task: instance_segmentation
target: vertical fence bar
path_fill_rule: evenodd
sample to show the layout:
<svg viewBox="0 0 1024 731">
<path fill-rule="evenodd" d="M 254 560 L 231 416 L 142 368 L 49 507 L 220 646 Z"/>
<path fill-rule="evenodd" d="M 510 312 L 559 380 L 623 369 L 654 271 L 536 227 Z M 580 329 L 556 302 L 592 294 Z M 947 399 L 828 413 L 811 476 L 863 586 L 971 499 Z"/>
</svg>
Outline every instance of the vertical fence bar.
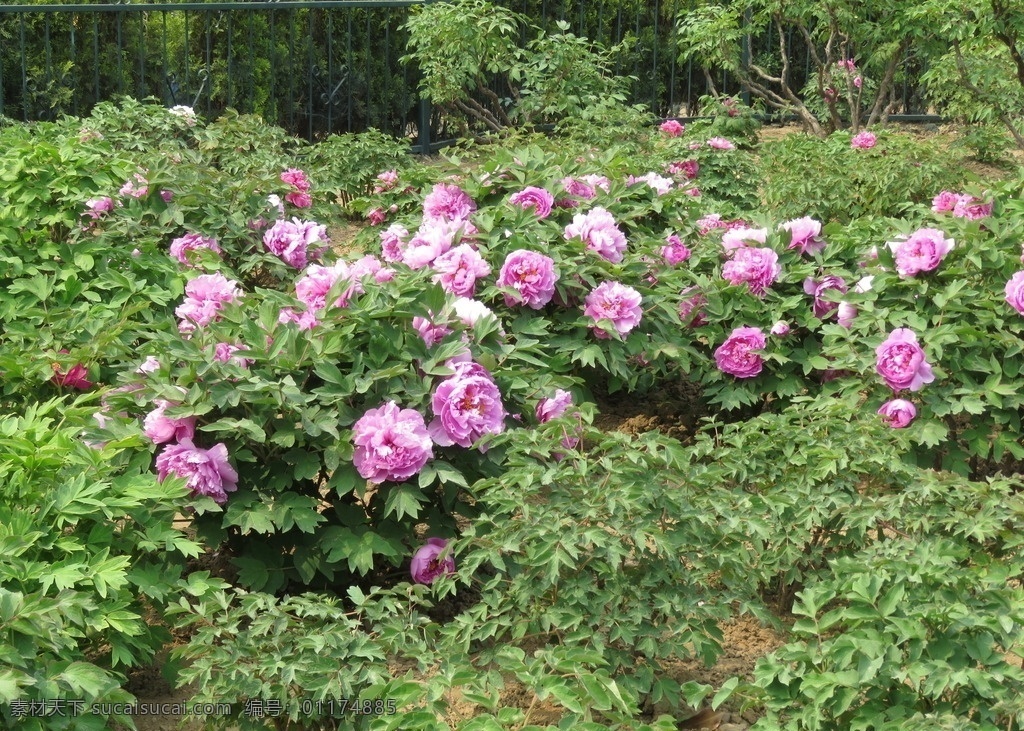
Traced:
<svg viewBox="0 0 1024 731">
<path fill-rule="evenodd" d="M 29 104 L 27 74 L 27 57 L 25 41 L 25 15 L 19 17 L 20 34 L 21 75 L 22 77 L 22 114 L 24 121 L 28 121 L 29 116 L 28 111 Z"/>
<path fill-rule="evenodd" d="M 327 20 L 326 24 L 327 36 L 326 48 L 327 58 L 327 84 L 328 94 L 326 106 L 327 122 L 327 134 L 333 134 L 334 83 L 333 76 L 333 18 L 334 14 L 333 9 L 327 11 Z"/>
<path fill-rule="evenodd" d="M 315 43 L 314 10 L 307 10 L 308 16 L 308 32 L 307 77 L 308 81 L 307 86 L 307 116 L 308 120 L 307 125 L 307 138 L 311 143 L 314 139 L 313 121 L 314 111 L 314 47 Z"/>
<path fill-rule="evenodd" d="M 256 111 L 255 106 L 255 80 L 257 69 L 257 64 L 254 49 L 254 34 L 253 25 L 254 13 L 248 14 L 248 53 L 247 58 L 249 66 L 247 89 L 248 87 L 248 92 L 246 100 L 246 108 L 239 110 L 245 112 L 253 113 Z M 271 79 L 273 74 L 271 68 Z"/>
<path fill-rule="evenodd" d="M 45 85 L 42 93 L 52 102 L 52 55 L 50 37 L 50 12 L 44 12 L 44 55 L 45 53 L 44 73 Z M 46 116 L 52 118 L 52 106 Z"/>
<path fill-rule="evenodd" d="M 366 60 L 365 67 L 365 91 L 364 98 L 366 106 L 365 115 L 362 127 L 377 127 L 376 121 L 373 117 L 372 112 L 374 108 L 374 90 L 372 80 L 373 80 L 371 62 L 373 54 L 371 52 L 372 47 L 371 32 L 372 27 L 371 20 L 371 10 L 367 8 L 362 11 L 366 14 L 366 42 L 363 51 Z"/>
<path fill-rule="evenodd" d="M 353 26 L 351 9 L 346 9 L 347 32 L 346 37 L 346 66 L 349 72 L 349 79 L 352 79 L 353 54 L 352 45 L 352 34 Z M 354 109 L 352 89 L 351 81 L 347 85 L 347 119 L 346 132 L 352 132 L 353 128 L 353 117 Z"/>
<path fill-rule="evenodd" d="M 98 103 L 100 98 L 100 77 L 99 70 L 100 66 L 99 45 L 99 39 L 98 18 L 97 14 L 93 14 L 93 59 L 94 81 L 94 91 L 93 104 Z"/>
<path fill-rule="evenodd" d="M 136 85 L 136 94 L 144 99 L 148 94 L 148 85 L 146 79 L 145 65 L 146 41 L 146 13 L 140 12 L 138 16 L 138 54 L 139 72 L 138 81 Z"/>
<path fill-rule="evenodd" d="M 212 107 L 212 90 L 205 87 L 212 82 L 212 62 L 211 64 L 212 45 L 211 10 L 204 13 L 204 31 L 205 37 L 204 60 L 205 77 L 201 81 L 199 95 L 205 90 L 207 95 L 206 110 L 207 116 L 210 115 Z"/>
<path fill-rule="evenodd" d="M 124 95 L 123 58 L 123 11 L 116 12 L 116 43 L 117 63 L 118 85 L 118 91 L 119 95 Z"/>
<path fill-rule="evenodd" d="M 233 66 L 233 22 L 234 14 L 229 11 L 227 15 L 227 73 L 225 81 L 226 85 L 226 90 L 225 107 L 232 107 L 232 88 Z"/>
<path fill-rule="evenodd" d="M 289 129 L 295 129 L 295 104 L 294 100 L 295 94 L 295 25 L 296 17 L 294 9 L 289 9 L 288 14 L 288 111 Z"/>
</svg>

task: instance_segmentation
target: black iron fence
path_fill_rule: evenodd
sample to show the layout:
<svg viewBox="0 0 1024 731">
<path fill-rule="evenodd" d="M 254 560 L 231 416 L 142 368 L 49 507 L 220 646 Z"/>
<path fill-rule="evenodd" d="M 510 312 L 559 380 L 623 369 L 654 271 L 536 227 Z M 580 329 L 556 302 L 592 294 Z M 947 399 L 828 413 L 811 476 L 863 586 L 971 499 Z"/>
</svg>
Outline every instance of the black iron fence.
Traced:
<svg viewBox="0 0 1024 731">
<path fill-rule="evenodd" d="M 253 113 L 311 140 L 330 134 L 375 128 L 398 137 L 412 137 L 426 150 L 441 121 L 417 95 L 418 71 L 400 62 L 408 41 L 403 27 L 410 7 L 432 0 L 288 0 L 284 2 L 178 2 L 0 5 L 0 115 L 22 120 L 48 120 L 63 114 L 87 114 L 96 103 L 116 96 L 155 97 L 167 105 L 187 105 L 212 118 L 230 107 L 242 113 Z M 722 93 L 738 93 L 735 82 L 722 73 L 679 64 L 675 33 L 676 17 L 692 5 L 692 0 L 499 0 L 550 31 L 557 21 L 568 22 L 572 32 L 609 46 L 625 41 L 629 50 L 619 60 L 618 73 L 634 76 L 631 101 L 648 105 L 661 118 L 694 114 L 698 98 L 709 92 L 709 77 Z M 797 75 L 810 73 L 810 53 L 796 44 L 790 65 Z M 913 90 L 904 86 L 901 113 L 915 112 Z M 758 39 L 752 39 L 753 53 L 758 53 Z"/>
</svg>

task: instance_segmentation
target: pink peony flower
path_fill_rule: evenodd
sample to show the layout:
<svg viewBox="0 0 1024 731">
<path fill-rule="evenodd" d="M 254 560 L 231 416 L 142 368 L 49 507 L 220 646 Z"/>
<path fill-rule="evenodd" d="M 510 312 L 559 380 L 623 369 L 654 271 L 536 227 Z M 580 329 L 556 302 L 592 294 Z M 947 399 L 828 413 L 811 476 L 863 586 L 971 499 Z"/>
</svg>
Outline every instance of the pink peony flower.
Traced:
<svg viewBox="0 0 1024 731">
<path fill-rule="evenodd" d="M 875 147 L 878 138 L 872 133 L 867 131 L 863 131 L 855 135 L 851 140 L 851 148 L 858 149 L 869 149 Z"/>
<path fill-rule="evenodd" d="M 501 395 L 490 374 L 481 366 L 472 362 L 456 364 L 456 374 L 440 382 L 432 396 L 431 405 L 435 418 L 427 428 L 434 442 L 441 446 L 450 446 L 454 444 L 468 448 L 484 434 L 498 434 L 504 430 L 504 420 L 506 413 L 501 401 Z"/>
<path fill-rule="evenodd" d="M 318 259 L 326 249 L 327 235 L 325 226 L 311 221 L 303 221 L 295 217 L 291 221 L 277 220 L 272 227 L 265 232 L 263 240 L 267 249 L 287 264 L 296 269 L 304 269 L 309 261 Z M 315 244 L 324 244 L 324 246 L 312 248 Z"/>
<path fill-rule="evenodd" d="M 784 336 L 788 334 L 791 329 L 789 324 L 784 321 L 777 321 L 772 327 L 769 334 L 776 336 Z"/>
<path fill-rule="evenodd" d="M 289 192 L 284 197 L 285 201 L 297 208 L 308 208 L 312 206 L 312 198 L 307 192 Z"/>
<path fill-rule="evenodd" d="M 295 286 L 297 299 L 304 303 L 309 311 L 315 312 L 327 308 L 326 296 L 335 285 L 343 280 L 351 282 L 350 286 L 344 289 L 339 296 L 333 303 L 334 307 L 343 308 L 347 307 L 352 296 L 364 292 L 363 288 L 358 277 L 354 277 L 350 268 L 344 261 L 338 261 L 333 266 L 328 267 L 312 264 L 305 271 L 305 275 L 297 281 Z"/>
<path fill-rule="evenodd" d="M 476 300 L 464 297 L 458 297 L 453 304 L 453 309 L 457 318 L 467 327 L 473 327 L 480 319 L 488 317 L 496 317 L 492 311 L 484 304 Z"/>
<path fill-rule="evenodd" d="M 954 217 L 965 218 L 969 220 L 977 220 L 987 217 L 992 214 L 993 204 L 981 201 L 968 194 L 959 195 L 952 212 Z"/>
<path fill-rule="evenodd" d="M 545 423 L 563 415 L 573 401 L 571 393 L 561 389 L 557 389 L 554 396 L 549 398 L 542 398 L 538 403 L 536 409 L 536 417 L 539 423 Z"/>
<path fill-rule="evenodd" d="M 431 439 L 422 414 L 412 409 L 400 409 L 393 400 L 378 408 L 369 410 L 353 425 L 353 463 L 360 475 L 376 485 L 386 481 L 403 482 L 419 472 L 433 456 Z"/>
<path fill-rule="evenodd" d="M 876 369 L 889 387 L 896 391 L 906 388 L 912 391 L 919 391 L 924 385 L 935 381 L 931 366 L 927 363 L 923 349 L 918 345 L 916 334 L 908 328 L 898 328 L 891 333 L 885 341 L 876 348 Z"/>
<path fill-rule="evenodd" d="M 862 88 L 863 80 L 861 76 L 855 76 L 852 81 L 853 85 L 858 89 Z"/>
<path fill-rule="evenodd" d="M 308 192 L 311 186 L 308 178 L 303 170 L 291 168 L 280 174 L 280 180 L 285 183 L 291 186 L 298 192 Z"/>
<path fill-rule="evenodd" d="M 238 474 L 229 463 L 226 444 L 220 443 L 208 450 L 195 447 L 190 438 L 184 438 L 177 444 L 167 444 L 156 460 L 159 481 L 164 481 L 169 474 L 186 479 L 193 496 L 206 495 L 222 505 L 227 499 L 227 493 L 237 490 Z"/>
<path fill-rule="evenodd" d="M 673 175 L 681 175 L 689 180 L 695 179 L 698 175 L 700 167 L 698 161 L 694 159 L 687 159 L 689 160 L 675 162 L 670 164 L 666 170 Z"/>
<path fill-rule="evenodd" d="M 409 233 L 405 227 L 396 223 L 380 233 L 380 237 L 382 244 L 382 256 L 385 261 L 394 262 L 401 260 L 406 246 Z"/>
<path fill-rule="evenodd" d="M 205 237 L 197 233 L 189 233 L 184 236 L 174 239 L 170 246 L 170 255 L 177 259 L 180 263 L 191 266 L 189 259 L 189 252 L 204 249 L 211 251 L 218 254 L 223 254 L 215 238 L 209 237 Z"/>
<path fill-rule="evenodd" d="M 639 324 L 643 313 L 641 305 L 643 297 L 634 289 L 615 281 L 606 281 L 597 286 L 585 299 L 584 315 L 590 317 L 594 322 L 592 329 L 597 338 L 606 339 L 610 337 L 608 332 L 597 324 L 602 320 L 610 320 L 615 330 L 620 336 L 624 336 Z"/>
<path fill-rule="evenodd" d="M 642 176 L 637 177 L 630 175 L 627 180 L 627 184 L 631 186 L 644 181 L 651 188 L 661 195 L 667 194 L 674 185 L 674 180 L 661 176 L 654 172 L 650 172 Z"/>
<path fill-rule="evenodd" d="M 846 328 L 850 328 L 858 312 L 857 307 L 842 299 L 838 304 L 837 311 L 837 321 L 839 325 Z"/>
<path fill-rule="evenodd" d="M 660 125 L 659 129 L 668 136 L 673 138 L 681 136 L 685 130 L 685 126 L 675 119 L 669 119 Z"/>
<path fill-rule="evenodd" d="M 88 369 L 82 364 L 78 363 L 73 365 L 66 373 L 57 362 L 52 364 L 53 375 L 49 381 L 55 385 L 80 390 L 87 390 L 95 384 L 88 380 Z M 62 354 L 68 351 L 62 350 Z"/>
<path fill-rule="evenodd" d="M 476 209 L 476 204 L 459 186 L 439 183 L 434 185 L 431 193 L 426 196 L 424 203 L 424 218 L 430 218 L 441 219 L 445 221 L 465 221 Z"/>
<path fill-rule="evenodd" d="M 191 440 L 195 433 L 196 417 L 184 417 L 172 418 L 165 415 L 166 409 L 178 405 L 163 399 L 156 399 L 156 408 L 145 417 L 143 430 L 146 436 L 156 444 L 160 444 L 172 441 L 179 442 L 185 439 Z"/>
<path fill-rule="evenodd" d="M 313 311 L 309 310 L 298 313 L 290 308 L 282 308 L 279 313 L 278 322 L 281 324 L 294 323 L 303 331 L 309 331 L 316 327 L 319 323 Z"/>
<path fill-rule="evenodd" d="M 672 234 L 666 238 L 667 245 L 661 248 L 661 254 L 665 262 L 671 266 L 675 266 L 688 260 L 691 256 L 691 252 L 683 243 L 678 235 Z"/>
<path fill-rule="evenodd" d="M 562 179 L 561 183 L 565 191 L 570 195 L 589 200 L 596 197 L 598 188 L 608 193 L 610 187 L 610 182 L 607 177 L 595 174 L 589 174 L 583 176 L 579 179 L 568 177 Z"/>
<path fill-rule="evenodd" d="M 1024 271 L 1018 271 L 1008 281 L 1005 286 L 1005 301 L 1019 313 L 1024 315 Z M 1024 256 L 1021 260 L 1024 261 Z"/>
<path fill-rule="evenodd" d="M 504 297 L 507 306 L 511 307 L 517 304 L 524 304 L 535 310 L 540 309 L 550 302 L 555 292 L 555 284 L 558 278 L 554 266 L 554 260 L 548 256 L 532 251 L 520 249 L 512 252 L 507 256 L 501 269 L 496 283 L 498 287 L 514 289 L 518 294 L 505 293 Z"/>
<path fill-rule="evenodd" d="M 945 238 L 945 234 L 940 230 L 922 227 L 907 237 L 901 237 L 896 241 L 886 242 L 894 255 L 897 270 L 901 277 L 905 278 L 936 269 L 944 258 L 954 247 L 954 240 Z"/>
<path fill-rule="evenodd" d="M 849 290 L 844 280 L 840 277 L 832 275 L 826 275 L 820 280 L 816 280 L 812 277 L 808 277 L 804 282 L 804 292 L 814 297 L 813 316 L 819 319 L 824 319 L 830 314 L 837 309 L 837 303 L 826 299 L 823 295 L 830 290 L 834 290 L 840 293 L 845 293 Z"/>
<path fill-rule="evenodd" d="M 154 372 L 158 370 L 160 366 L 159 360 L 154 356 L 147 356 L 143 362 L 135 371 L 138 374 L 146 374 Z"/>
<path fill-rule="evenodd" d="M 943 190 L 933 198 L 931 208 L 933 212 L 951 212 L 959 201 L 960 195 L 951 191 Z"/>
<path fill-rule="evenodd" d="M 381 173 L 376 176 L 377 183 L 374 188 L 374 193 L 380 193 L 392 190 L 396 187 L 399 179 L 399 175 L 397 170 L 393 169 Z"/>
<path fill-rule="evenodd" d="M 739 378 L 748 378 L 757 376 L 763 370 L 763 357 L 751 351 L 763 349 L 768 341 L 760 328 L 750 327 L 735 328 L 723 344 L 716 349 L 714 354 L 717 367 L 723 372 Z"/>
<path fill-rule="evenodd" d="M 432 347 L 452 331 L 444 324 L 437 324 L 426 318 L 417 316 L 412 319 L 413 327 L 421 337 L 428 348 Z"/>
<path fill-rule="evenodd" d="M 707 145 L 712 148 L 718 150 L 734 150 L 735 146 L 732 142 L 722 137 L 712 137 L 707 141 Z"/>
<path fill-rule="evenodd" d="M 412 269 L 418 269 L 428 266 L 437 258 L 451 249 L 456 235 L 459 231 L 458 224 L 453 226 L 440 219 L 425 219 L 416 233 L 403 248 L 401 261 Z"/>
<path fill-rule="evenodd" d="M 415 583 L 431 585 L 441 575 L 455 573 L 455 567 L 454 558 L 450 555 L 444 555 L 449 541 L 439 538 L 429 538 L 426 544 L 420 547 L 413 556 L 410 567 L 410 573 Z"/>
<path fill-rule="evenodd" d="M 219 273 L 203 275 L 191 280 L 185 287 L 186 299 L 176 308 L 175 313 L 180 319 L 178 327 L 180 333 L 191 333 L 198 327 L 204 327 L 219 317 L 220 311 L 225 304 L 237 302 L 241 294 L 237 282 L 227 279 Z"/>
<path fill-rule="evenodd" d="M 237 352 L 244 349 L 243 347 L 223 342 L 215 344 L 214 358 L 216 361 L 226 363 L 232 360 L 239 368 L 247 368 L 252 364 L 252 359 L 233 355 Z"/>
<path fill-rule="evenodd" d="M 769 232 L 767 228 L 754 229 L 743 226 L 739 227 L 730 227 L 726 226 L 727 229 L 722 238 L 722 243 L 723 247 L 727 252 L 746 247 L 753 243 L 765 244 Z"/>
<path fill-rule="evenodd" d="M 474 296 L 476 279 L 490 275 L 491 269 L 477 250 L 467 244 L 461 244 L 434 259 L 431 265 L 437 273 L 432 280 L 439 283 L 444 290 L 460 296 L 470 297 Z"/>
<path fill-rule="evenodd" d="M 883 404 L 876 412 L 883 417 L 883 421 L 889 426 L 893 428 L 904 428 L 910 424 L 916 416 L 917 412 L 915 407 L 911 402 L 901 399 L 893 399 Z"/>
<path fill-rule="evenodd" d="M 121 196 L 128 196 L 139 200 L 149 194 L 148 182 L 142 174 L 136 173 L 133 177 L 126 182 L 121 188 L 119 192 Z"/>
<path fill-rule="evenodd" d="M 763 296 L 767 290 L 777 279 L 781 272 L 781 267 L 778 263 L 778 255 L 771 248 L 759 248 L 745 247 L 736 250 L 734 257 L 723 265 L 722 276 L 733 284 L 747 283 L 750 292 L 758 296 Z"/>
<path fill-rule="evenodd" d="M 585 244 L 587 249 L 594 251 L 609 261 L 616 263 L 621 262 L 627 245 L 626 237 L 617 226 L 613 217 L 604 207 L 596 207 L 585 214 L 576 214 L 572 223 L 565 227 L 563 236 L 567 240 L 579 237 Z"/>
<path fill-rule="evenodd" d="M 822 224 L 809 216 L 781 223 L 779 228 L 791 232 L 791 239 L 788 249 L 798 249 L 801 254 L 816 254 L 822 251 L 826 242 L 820 238 Z"/>
<path fill-rule="evenodd" d="M 852 59 L 845 59 L 836 62 L 836 66 L 840 69 L 844 70 L 851 73 L 855 71 L 856 67 L 855 61 Z"/>
<path fill-rule="evenodd" d="M 87 210 L 81 216 L 88 217 L 94 220 L 99 218 L 113 210 L 115 205 L 113 199 L 108 196 L 87 200 L 86 203 Z"/>
<path fill-rule="evenodd" d="M 524 209 L 533 207 L 538 219 L 545 219 L 550 215 L 554 201 L 553 195 L 545 189 L 533 186 L 529 186 L 514 194 L 509 198 L 509 202 Z"/>
<path fill-rule="evenodd" d="M 706 319 L 705 314 L 701 308 L 707 303 L 706 296 L 695 286 L 691 286 L 681 291 L 682 299 L 679 304 L 678 308 L 680 320 L 684 326 L 693 328 L 701 326 L 706 323 Z"/>
</svg>

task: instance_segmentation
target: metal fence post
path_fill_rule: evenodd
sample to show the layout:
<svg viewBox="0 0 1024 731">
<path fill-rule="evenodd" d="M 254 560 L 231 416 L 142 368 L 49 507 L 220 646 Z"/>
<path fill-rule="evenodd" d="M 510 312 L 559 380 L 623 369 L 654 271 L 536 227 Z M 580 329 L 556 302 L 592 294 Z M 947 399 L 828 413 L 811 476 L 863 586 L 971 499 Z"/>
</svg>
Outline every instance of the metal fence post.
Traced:
<svg viewBox="0 0 1024 731">
<path fill-rule="evenodd" d="M 424 155 L 430 154 L 431 137 L 430 130 L 430 125 L 432 113 L 430 99 L 423 96 L 420 101 L 419 110 L 418 137 L 419 141 L 420 153 Z"/>
</svg>

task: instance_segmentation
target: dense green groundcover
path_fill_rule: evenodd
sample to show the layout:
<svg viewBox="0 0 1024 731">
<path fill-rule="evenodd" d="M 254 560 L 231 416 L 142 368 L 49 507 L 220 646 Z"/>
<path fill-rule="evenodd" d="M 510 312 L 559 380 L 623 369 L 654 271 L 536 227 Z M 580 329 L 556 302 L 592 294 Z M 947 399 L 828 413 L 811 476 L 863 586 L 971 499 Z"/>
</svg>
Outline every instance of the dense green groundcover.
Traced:
<svg viewBox="0 0 1024 731">
<path fill-rule="evenodd" d="M 180 682 L 196 682 L 196 701 L 232 704 L 232 716 L 210 715 L 210 727 L 446 729 L 454 693 L 479 707 L 458 729 L 538 728 L 530 710 L 501 706 L 502 686 L 514 680 L 563 713 L 559 728 L 669 729 L 700 704 L 755 708 L 760 729 L 1018 729 L 1024 727 L 1021 442 L 1024 340 L 1024 176 L 975 180 L 959 155 L 885 128 L 869 144 L 846 133 L 758 144 L 754 126 L 728 115 L 681 132 L 638 124 L 611 132 L 567 122 L 552 140 L 520 134 L 493 145 L 465 144 L 439 160 L 414 160 L 401 144 L 374 133 L 303 145 L 257 119 L 233 114 L 215 121 L 130 101 L 100 106 L 90 118 L 0 127 L 0 543 L 0 713 L 12 728 L 103 729 L 131 719 L 91 714 L 43 717 L 33 701 L 125 701 L 124 673 L 153 659 L 175 626 L 192 638 L 172 653 Z M 701 427 L 684 442 L 656 433 L 630 436 L 593 429 L 594 403 L 610 391 L 655 403 L 680 381 L 700 393 Z M 723 650 L 722 624 L 745 614 L 787 631 L 788 643 L 759 661 L 753 676 L 716 686 L 676 682 L 666 668 L 677 658 L 713 664 Z M 194 568 L 203 550 L 231 557 L 232 583 Z M 428 573 L 411 558 L 429 538 L 450 539 Z M 349 216 L 371 221 L 352 241 L 329 241 Z M 245 713 L 247 700 L 273 701 L 282 713 L 269 719 Z M 332 719 L 330 700 L 359 699 L 359 711 Z"/>
</svg>

